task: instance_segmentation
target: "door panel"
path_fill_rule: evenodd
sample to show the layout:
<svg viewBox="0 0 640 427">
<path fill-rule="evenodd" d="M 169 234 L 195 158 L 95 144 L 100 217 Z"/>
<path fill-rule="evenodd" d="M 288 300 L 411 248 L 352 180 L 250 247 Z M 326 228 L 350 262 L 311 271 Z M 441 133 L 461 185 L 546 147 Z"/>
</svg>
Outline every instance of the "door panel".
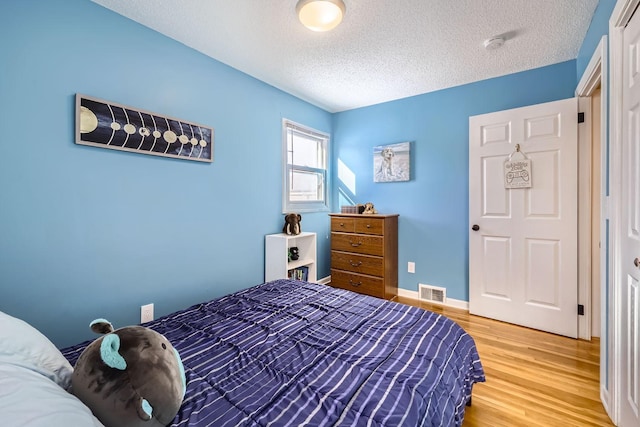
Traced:
<svg viewBox="0 0 640 427">
<path fill-rule="evenodd" d="M 639 409 L 640 403 L 640 356 L 639 293 L 638 289 L 640 278 L 640 97 L 640 58 L 638 54 L 640 47 L 640 15 L 636 12 L 624 31 L 623 80 L 622 148 L 621 229 L 620 266 L 622 279 L 619 306 L 622 310 L 620 330 L 620 414 L 619 425 L 623 427 L 640 425 Z"/>
<path fill-rule="evenodd" d="M 525 298 L 526 304 L 535 304 L 553 308 L 559 308 L 559 290 L 561 286 L 559 282 L 560 274 L 558 270 L 560 264 L 559 253 L 559 241 L 531 239 L 527 239 L 527 259 L 526 266 L 527 278 L 525 286 Z"/>
<path fill-rule="evenodd" d="M 577 338 L 577 98 L 543 104 L 470 117 L 469 176 L 469 223 L 480 225 L 477 231 L 470 231 L 469 241 L 470 313 Z M 524 153 L 531 161 L 531 188 L 506 189 L 504 182 L 504 162 L 512 155 L 512 160 Z M 521 147 L 521 153 L 516 153 L 516 143 Z"/>
<path fill-rule="evenodd" d="M 525 141 L 531 141 L 537 139 L 546 139 L 552 137 L 560 137 L 559 115 L 555 114 L 551 115 L 525 119 L 525 128 L 526 132 L 525 137 Z"/>
<path fill-rule="evenodd" d="M 482 188 L 491 188 L 502 189 L 502 191 L 497 190 L 492 192 L 484 192 L 482 201 L 483 205 L 482 212 L 483 216 L 502 217 L 507 217 L 511 215 L 509 210 L 510 204 L 509 195 L 511 194 L 504 189 L 503 182 L 504 178 L 500 172 L 504 161 L 504 157 L 492 156 L 483 159 L 483 183 Z"/>
<path fill-rule="evenodd" d="M 501 143 L 508 142 L 510 139 L 511 131 L 510 122 L 505 122 L 503 123 L 498 123 L 482 127 L 481 130 L 482 134 L 481 145 L 484 146 L 494 143 Z"/>
<path fill-rule="evenodd" d="M 559 215 L 559 199 L 561 188 L 560 184 L 559 155 L 558 151 L 547 151 L 545 152 L 533 153 L 529 156 L 536 168 L 536 171 L 544 171 L 544 173 L 535 173 L 535 185 L 530 188 L 528 192 L 526 213 L 528 218 L 544 217 L 558 219 Z"/>
<path fill-rule="evenodd" d="M 511 249 L 509 238 L 490 236 L 484 237 L 484 259 L 488 260 L 483 265 L 484 288 L 482 292 L 488 297 L 495 297 L 510 300 L 510 287 L 506 285 L 509 283 L 508 278 L 510 274 L 509 270 Z"/>
</svg>

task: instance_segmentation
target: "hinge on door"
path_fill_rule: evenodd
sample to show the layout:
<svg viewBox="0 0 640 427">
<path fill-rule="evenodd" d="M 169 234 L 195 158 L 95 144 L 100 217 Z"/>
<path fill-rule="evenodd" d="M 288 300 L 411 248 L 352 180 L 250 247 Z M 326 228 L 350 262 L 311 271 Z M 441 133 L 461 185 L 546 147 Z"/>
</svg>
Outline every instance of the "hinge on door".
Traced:
<svg viewBox="0 0 640 427">
<path fill-rule="evenodd" d="M 578 306 L 578 315 L 584 315 L 584 305 L 580 304 Z"/>
<path fill-rule="evenodd" d="M 584 123 L 585 119 L 585 113 L 583 112 L 579 112 L 578 115 L 578 123 Z"/>
</svg>

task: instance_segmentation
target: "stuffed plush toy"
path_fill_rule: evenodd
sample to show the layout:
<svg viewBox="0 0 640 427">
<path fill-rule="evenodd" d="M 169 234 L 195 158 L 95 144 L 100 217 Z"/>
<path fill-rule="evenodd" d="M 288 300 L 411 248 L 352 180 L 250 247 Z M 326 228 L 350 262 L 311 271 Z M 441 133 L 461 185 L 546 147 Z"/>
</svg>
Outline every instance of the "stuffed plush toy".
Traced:
<svg viewBox="0 0 640 427">
<path fill-rule="evenodd" d="M 111 324 L 102 318 L 91 322 L 91 328 L 95 333 L 107 334 L 88 345 L 78 359 L 72 377 L 72 392 L 89 407 L 97 418 L 107 427 L 151 427 L 166 426 L 170 424 L 180 408 L 186 388 L 186 381 L 183 367 L 179 354 L 165 337 L 151 329 L 140 326 L 130 326 L 114 330 Z"/>
<path fill-rule="evenodd" d="M 297 247 L 290 247 L 288 251 L 288 257 L 289 261 L 294 261 L 299 259 L 299 248 Z"/>
<path fill-rule="evenodd" d="M 285 215 L 285 223 L 283 229 L 283 233 L 290 235 L 296 235 L 300 234 L 301 230 L 300 225 L 301 219 L 301 215 L 294 213 L 290 213 Z"/>
<path fill-rule="evenodd" d="M 370 202 L 367 202 L 366 204 L 365 202 L 363 214 L 376 214 L 378 213 L 374 206 L 374 204 Z"/>
</svg>

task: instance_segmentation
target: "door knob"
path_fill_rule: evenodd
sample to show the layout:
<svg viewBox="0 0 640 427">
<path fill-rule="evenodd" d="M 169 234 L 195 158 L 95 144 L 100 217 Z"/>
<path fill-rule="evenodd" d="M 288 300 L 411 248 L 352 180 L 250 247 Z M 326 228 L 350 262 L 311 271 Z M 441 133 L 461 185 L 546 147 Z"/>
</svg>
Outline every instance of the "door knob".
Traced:
<svg viewBox="0 0 640 427">
<path fill-rule="evenodd" d="M 478 231 L 480 229 L 479 225 L 475 224 L 472 226 L 472 230 L 474 231 Z"/>
<path fill-rule="evenodd" d="M 640 267 L 640 258 L 635 258 L 634 263 L 634 264 L 636 267 Z"/>
</svg>

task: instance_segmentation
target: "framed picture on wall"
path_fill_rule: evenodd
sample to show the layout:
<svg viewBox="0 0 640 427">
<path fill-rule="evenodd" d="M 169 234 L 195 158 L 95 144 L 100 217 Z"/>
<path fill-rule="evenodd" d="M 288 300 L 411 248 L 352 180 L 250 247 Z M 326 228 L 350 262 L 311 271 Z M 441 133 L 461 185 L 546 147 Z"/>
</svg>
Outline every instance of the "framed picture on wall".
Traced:
<svg viewBox="0 0 640 427">
<path fill-rule="evenodd" d="M 111 102 L 76 94 L 76 144 L 167 157 L 204 162 L 213 162 L 214 129 L 210 127 L 134 108 Z"/>
<path fill-rule="evenodd" d="M 373 152 L 374 182 L 389 182 L 410 181 L 410 142 L 403 142 L 394 144 L 375 146 Z"/>
</svg>

